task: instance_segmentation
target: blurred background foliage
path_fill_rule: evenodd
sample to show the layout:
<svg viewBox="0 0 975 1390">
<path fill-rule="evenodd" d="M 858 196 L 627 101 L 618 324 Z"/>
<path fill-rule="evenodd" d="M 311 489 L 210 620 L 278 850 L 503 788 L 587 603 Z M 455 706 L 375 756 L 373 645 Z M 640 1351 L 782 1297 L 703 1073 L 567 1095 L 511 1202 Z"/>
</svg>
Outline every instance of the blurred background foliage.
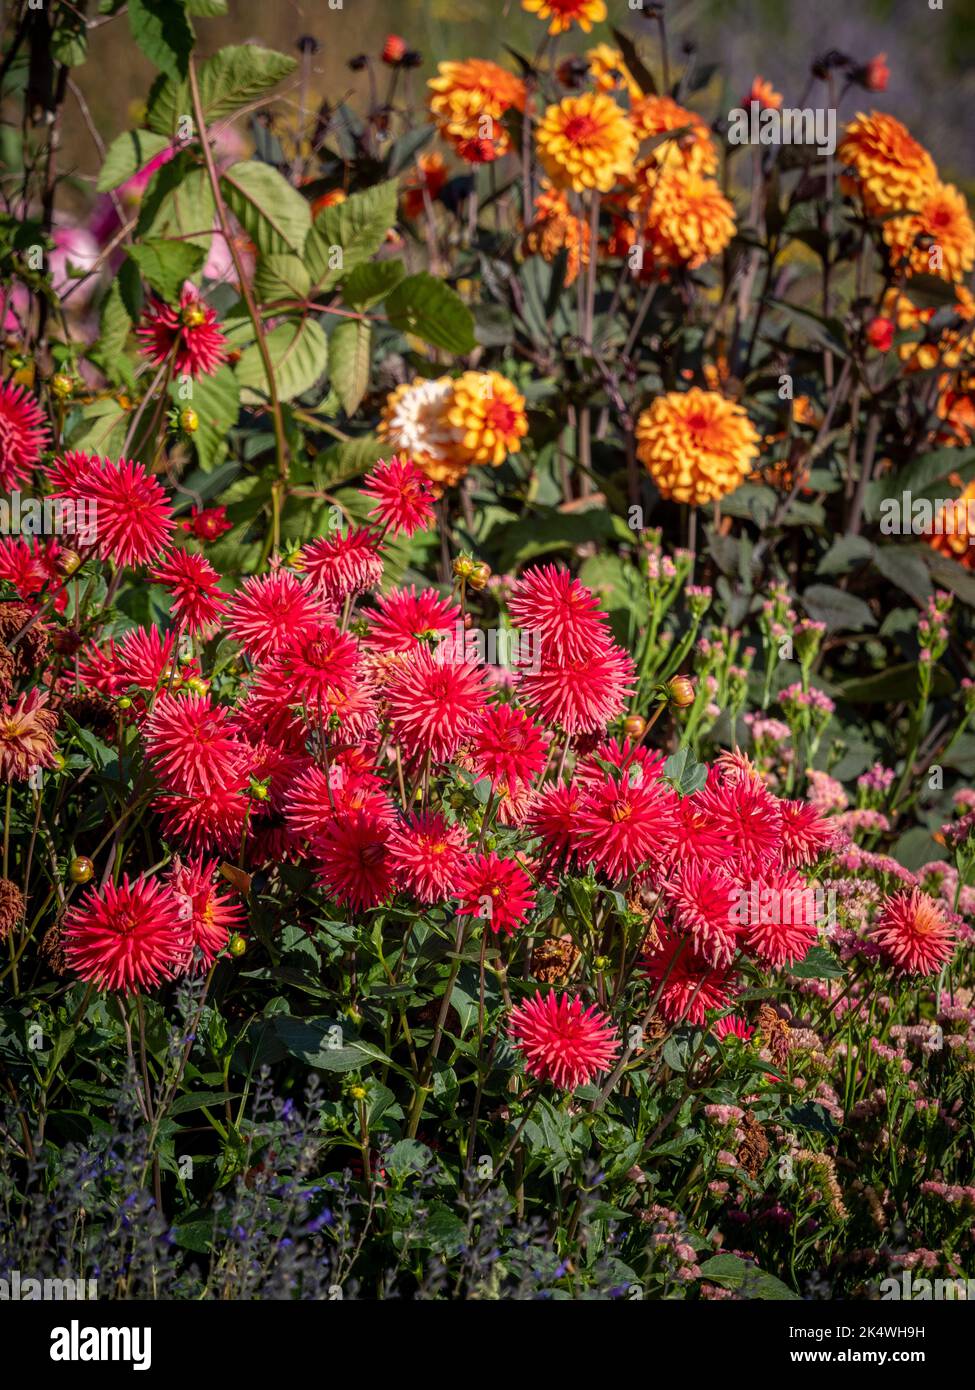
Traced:
<svg viewBox="0 0 975 1390">
<path fill-rule="evenodd" d="M 697 95 L 696 103 L 709 117 L 741 101 L 756 71 L 770 79 L 791 104 L 799 100 L 813 57 L 834 48 L 864 60 L 885 51 L 891 71 L 889 90 L 870 99 L 875 106 L 896 113 L 933 153 L 945 177 L 972 189 L 975 174 L 975 0 L 944 0 L 944 9 L 930 9 L 929 0 L 733 0 L 672 0 L 663 6 L 674 65 L 682 63 L 685 37 L 694 34 L 699 72 L 715 67 L 709 83 Z M 439 60 L 478 56 L 504 61 L 503 44 L 530 55 L 545 32 L 536 18 L 522 11 L 520 0 L 343 0 L 342 9 L 330 9 L 328 0 L 229 0 L 229 15 L 196 23 L 204 56 L 226 44 L 256 41 L 289 53 L 304 34 L 318 40 L 311 95 L 334 103 L 368 91 L 367 75 L 348 71 L 347 58 L 362 51 L 378 54 L 387 33 L 398 33 L 423 54 L 424 66 L 409 76 L 417 95 Z M 150 67 L 133 46 L 126 22 L 110 22 L 92 35 L 88 62 L 75 74 L 99 129 L 108 139 L 131 123 L 145 99 L 152 76 Z M 654 68 L 658 49 L 656 24 L 623 0 L 608 0 L 609 20 L 588 38 L 577 31 L 561 39 L 560 53 L 577 52 L 597 41 L 613 41 L 609 26 L 617 24 L 644 41 Z M 67 154 L 82 170 L 92 167 L 90 140 L 79 121 L 65 132 Z M 852 116 L 859 93 L 848 97 L 841 114 Z"/>
</svg>

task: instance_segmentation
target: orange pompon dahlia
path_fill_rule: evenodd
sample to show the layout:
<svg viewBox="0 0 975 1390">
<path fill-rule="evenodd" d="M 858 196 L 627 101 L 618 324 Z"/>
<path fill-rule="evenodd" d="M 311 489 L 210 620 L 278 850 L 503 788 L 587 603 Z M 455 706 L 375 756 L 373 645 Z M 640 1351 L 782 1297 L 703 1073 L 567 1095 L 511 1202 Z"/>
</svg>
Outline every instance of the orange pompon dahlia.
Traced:
<svg viewBox="0 0 975 1390">
<path fill-rule="evenodd" d="M 387 398 L 378 428 L 379 437 L 388 439 L 394 452 L 408 454 L 433 483 L 441 487 L 455 485 L 465 476 L 470 459 L 458 457 L 454 447 L 454 433 L 447 420 L 447 413 L 453 403 L 454 383 L 448 376 L 434 380 L 421 380 L 398 386 Z"/>
<path fill-rule="evenodd" d="M 657 398 L 639 417 L 636 428 L 637 452 L 664 498 L 694 505 L 721 498 L 736 489 L 750 472 L 758 455 L 759 436 L 742 407 L 718 394 L 693 387 L 685 393 L 671 392 Z"/>
<path fill-rule="evenodd" d="M 947 447 L 969 447 L 975 439 L 975 377 L 968 375 L 955 385 L 949 385 L 941 391 L 936 408 L 938 416 L 944 423 L 944 427 L 938 432 L 937 442 Z"/>
<path fill-rule="evenodd" d="M 646 212 L 644 241 L 656 266 L 695 269 L 725 250 L 735 234 L 735 214 L 733 205 L 724 195 L 715 180 L 676 169 L 666 169 L 657 178 Z"/>
<path fill-rule="evenodd" d="M 898 120 L 887 114 L 874 111 L 867 115 L 859 113 L 846 129 L 838 149 L 838 158 L 853 171 L 846 187 L 861 199 L 868 214 L 878 217 L 891 212 L 918 209 L 925 200 L 926 193 L 937 181 L 937 171 L 933 159 Z"/>
<path fill-rule="evenodd" d="M 746 108 L 753 101 L 757 101 L 765 109 L 781 109 L 783 98 L 781 93 L 775 90 L 771 82 L 756 74 L 743 104 Z"/>
<path fill-rule="evenodd" d="M 586 52 L 590 76 L 600 91 L 612 93 L 626 90 L 631 102 L 635 102 L 642 97 L 642 91 L 627 66 L 620 51 L 602 43 Z"/>
<path fill-rule="evenodd" d="M 975 483 L 969 483 L 959 495 L 939 511 L 934 521 L 932 534 L 926 538 L 933 549 L 957 561 L 970 570 L 975 568 L 975 507 Z M 955 473 L 950 479 L 956 487 L 961 481 Z"/>
<path fill-rule="evenodd" d="M 546 262 L 552 263 L 563 249 L 567 252 L 565 286 L 573 285 L 581 267 L 589 264 L 591 236 L 588 224 L 571 212 L 565 193 L 547 187 L 534 199 L 535 218 L 525 231 L 524 244 L 526 254 L 540 254 Z"/>
<path fill-rule="evenodd" d="M 441 155 L 437 153 L 429 153 L 418 156 L 416 171 L 403 190 L 403 212 L 408 219 L 414 220 L 421 216 L 424 210 L 426 196 L 433 202 L 438 197 L 447 181 L 448 175 L 447 167 Z"/>
<path fill-rule="evenodd" d="M 954 322 L 942 327 L 936 339 L 904 342 L 897 346 L 898 355 L 911 371 L 930 370 L 940 365 L 953 370 L 961 365 L 964 359 L 975 357 L 975 296 L 962 284 L 955 287 Z M 922 307 L 914 303 L 908 295 L 893 287 L 884 294 L 882 313 L 894 322 L 899 333 L 928 334 L 936 312 L 935 306 Z"/>
<path fill-rule="evenodd" d="M 914 215 L 889 219 L 883 225 L 883 238 L 890 249 L 891 261 L 895 268 L 906 268 L 909 274 L 932 274 L 942 279 L 954 282 L 960 281 L 975 266 L 975 231 L 964 195 L 952 185 L 938 182 L 928 189 Z"/>
<path fill-rule="evenodd" d="M 604 21 L 607 17 L 607 9 L 605 0 L 522 0 L 523 9 L 534 14 L 541 20 L 549 20 L 548 33 L 554 36 L 568 31 L 574 24 L 578 24 L 585 34 L 590 32 L 594 24 Z"/>
<path fill-rule="evenodd" d="M 692 173 L 713 175 L 718 169 L 718 154 L 707 125 L 699 115 L 681 106 L 669 96 L 648 95 L 634 102 L 631 107 L 630 118 L 640 141 L 655 139 L 669 132 L 680 132 L 674 139 L 661 141 L 654 147 L 645 161 L 641 161 L 638 171 L 668 167 L 681 167 Z"/>
<path fill-rule="evenodd" d="M 453 382 L 453 399 L 447 413 L 447 420 L 454 432 L 456 455 L 470 464 L 489 464 L 498 468 L 511 453 L 518 453 L 528 428 L 524 399 L 511 382 L 496 372 L 468 371 Z"/>
<path fill-rule="evenodd" d="M 438 75 L 428 81 L 430 112 L 440 133 L 462 157 L 472 162 L 488 162 L 508 153 L 511 139 L 501 122 L 505 113 L 512 108 L 523 112 L 527 94 L 523 81 L 496 64 L 483 59 L 470 59 L 462 62 L 450 61 L 438 64 Z"/>
<path fill-rule="evenodd" d="M 582 192 L 593 188 L 605 193 L 610 191 L 618 180 L 632 177 L 637 141 L 634 129 L 626 114 L 609 96 L 601 92 L 586 92 L 577 97 L 568 97 L 548 108 L 536 131 L 538 157 L 555 187 Z"/>
</svg>

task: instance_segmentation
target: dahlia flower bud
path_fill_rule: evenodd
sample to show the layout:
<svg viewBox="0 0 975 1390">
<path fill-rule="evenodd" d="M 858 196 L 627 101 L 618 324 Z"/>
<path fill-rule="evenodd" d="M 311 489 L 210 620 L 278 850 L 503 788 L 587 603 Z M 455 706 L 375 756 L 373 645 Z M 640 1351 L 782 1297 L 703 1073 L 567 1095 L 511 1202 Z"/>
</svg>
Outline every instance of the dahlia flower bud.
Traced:
<svg viewBox="0 0 975 1390">
<path fill-rule="evenodd" d="M 693 681 L 687 676 L 676 675 L 668 681 L 667 686 L 668 696 L 671 703 L 679 708 L 686 708 L 693 704 L 695 699 L 695 691 Z"/>
<path fill-rule="evenodd" d="M 70 376 L 64 373 L 56 373 L 51 380 L 50 387 L 53 395 L 60 400 L 64 400 L 68 399 L 72 396 L 74 388 L 74 384 Z"/>
<path fill-rule="evenodd" d="M 893 323 L 889 318 L 877 316 L 867 326 L 866 331 L 867 341 L 880 352 L 888 352 L 893 344 L 895 328 Z"/>
<path fill-rule="evenodd" d="M 646 721 L 642 716 L 636 715 L 631 715 L 626 718 L 624 722 L 624 732 L 628 737 L 636 739 L 641 739 L 646 731 Z"/>
<path fill-rule="evenodd" d="M 90 859 L 83 856 L 73 858 L 69 865 L 69 876 L 72 882 L 82 884 L 89 882 L 94 874 L 94 865 Z"/>
<path fill-rule="evenodd" d="M 190 407 L 186 407 L 180 412 L 179 419 L 179 424 L 182 430 L 187 433 L 195 433 L 199 427 L 199 418 L 197 412 Z"/>
<path fill-rule="evenodd" d="M 407 52 L 407 46 L 405 40 L 398 35 L 390 34 L 386 38 L 382 52 L 382 61 L 388 65 L 398 66 Z"/>
<path fill-rule="evenodd" d="M 63 575 L 69 576 L 77 571 L 81 564 L 80 556 L 74 550 L 64 549 L 58 556 L 58 567 Z"/>
<path fill-rule="evenodd" d="M 231 955 L 239 957 L 245 953 L 247 946 L 246 940 L 241 934 L 235 933 L 230 938 L 228 945 Z"/>
<path fill-rule="evenodd" d="M 468 582 L 471 588 L 478 591 L 483 590 L 487 585 L 491 576 L 490 566 L 483 562 L 476 565 L 468 580 Z"/>
</svg>

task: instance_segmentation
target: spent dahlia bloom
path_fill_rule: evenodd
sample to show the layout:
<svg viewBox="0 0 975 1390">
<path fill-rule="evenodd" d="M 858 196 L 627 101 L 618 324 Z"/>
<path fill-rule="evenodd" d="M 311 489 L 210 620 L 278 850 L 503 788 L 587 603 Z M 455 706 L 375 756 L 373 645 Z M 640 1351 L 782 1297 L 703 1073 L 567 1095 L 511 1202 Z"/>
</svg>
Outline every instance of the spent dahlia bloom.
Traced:
<svg viewBox="0 0 975 1390">
<path fill-rule="evenodd" d="M 494 934 L 504 930 L 506 935 L 513 935 L 516 928 L 522 926 L 535 905 L 535 893 L 529 876 L 517 862 L 492 852 L 470 857 L 461 870 L 454 894 L 459 901 L 458 916 L 469 915 L 486 922 Z"/>
<path fill-rule="evenodd" d="M 883 226 L 883 237 L 890 250 L 891 263 L 895 269 L 905 269 L 909 275 L 933 274 L 950 282 L 960 282 L 975 266 L 975 232 L 965 196 L 953 185 L 937 182 L 928 189 L 913 215 L 886 219 Z"/>
<path fill-rule="evenodd" d="M 394 455 L 389 461 L 380 461 L 367 477 L 361 491 L 374 503 L 368 515 L 377 521 L 384 531 L 410 536 L 425 526 L 434 513 L 433 496 L 426 476 L 410 458 L 402 455 Z"/>
<path fill-rule="evenodd" d="M 509 455 L 521 451 L 521 441 L 528 429 L 524 398 L 510 381 L 496 372 L 467 371 L 454 381 L 452 398 L 446 413 L 446 420 L 454 432 L 454 455 L 467 464 L 488 464 L 498 468 Z"/>
<path fill-rule="evenodd" d="M 242 930 L 246 920 L 242 907 L 228 896 L 219 892 L 217 886 L 218 860 L 206 860 L 202 855 L 184 861 L 176 857 L 166 875 L 166 880 L 176 898 L 181 919 L 189 933 L 191 947 L 198 953 L 198 968 L 207 970 L 228 943 L 231 934 Z"/>
<path fill-rule="evenodd" d="M 390 896 L 395 887 L 389 849 L 390 828 L 371 815 L 360 813 L 349 817 L 330 821 L 315 843 L 320 879 L 327 893 L 338 902 L 360 911 L 376 906 Z"/>
<path fill-rule="evenodd" d="M 454 445 L 455 433 L 446 418 L 453 400 L 454 384 L 451 378 L 443 377 L 435 380 L 421 380 L 400 385 L 388 396 L 382 411 L 378 429 L 379 437 L 388 439 L 395 452 L 408 454 L 432 482 L 440 488 L 454 485 L 467 473 L 468 461 L 457 456 Z"/>
<path fill-rule="evenodd" d="M 43 413 L 36 401 L 22 386 L 16 386 L 11 383 L 1 383 L 0 388 L 0 492 L 7 492 L 16 488 L 39 462 L 42 450 L 47 447 L 50 440 L 50 430 Z"/>
<path fill-rule="evenodd" d="M 673 823 L 678 797 L 669 784 L 659 780 L 633 782 L 606 774 L 600 783 L 588 789 L 579 806 L 575 819 L 575 852 L 580 862 L 593 865 L 596 870 L 614 882 L 620 882 L 648 862 L 658 865 L 666 858 L 673 845 Z"/>
<path fill-rule="evenodd" d="M 900 122 L 888 114 L 874 111 L 867 114 L 859 113 L 846 129 L 837 151 L 838 160 L 852 171 L 846 186 L 860 197 L 868 214 L 879 217 L 895 212 L 905 212 L 918 209 L 937 180 L 937 169 L 929 153 L 914 139 Z"/>
<path fill-rule="evenodd" d="M 26 910 L 26 903 L 21 889 L 9 879 L 0 878 L 0 943 L 6 941 L 12 931 L 24 918 Z"/>
<path fill-rule="evenodd" d="M 642 966 L 655 995 L 659 989 L 658 1011 L 670 1023 L 688 1022 L 695 1025 L 703 1024 L 707 1011 L 726 1009 L 729 1003 L 729 988 L 732 976 L 729 967 L 715 968 L 695 950 L 692 938 L 672 932 L 662 932 L 656 944 L 649 943 L 642 960 Z"/>
<path fill-rule="evenodd" d="M 411 759 L 421 759 L 429 754 L 435 761 L 446 761 L 456 753 L 483 703 L 485 680 L 484 672 L 472 663 L 443 661 L 424 646 L 416 650 L 405 664 L 394 673 L 387 688 L 388 707 L 394 735 Z"/>
<path fill-rule="evenodd" d="M 509 612 L 519 628 L 528 633 L 536 634 L 546 654 L 558 659 L 585 657 L 593 648 L 605 645 L 610 635 L 608 621 L 592 591 L 554 563 L 527 570 L 515 584 L 508 600 Z"/>
<path fill-rule="evenodd" d="M 554 187 L 581 192 L 594 188 L 603 193 L 609 192 L 617 181 L 631 176 L 637 145 L 636 133 L 626 113 L 607 94 L 597 91 L 564 98 L 560 103 L 550 106 L 536 129 L 536 143 L 539 160 Z"/>
<path fill-rule="evenodd" d="M 469 729 L 470 746 L 469 755 L 472 768 L 478 778 L 490 778 L 493 791 L 503 782 L 512 796 L 516 797 L 545 766 L 551 736 L 521 710 L 509 705 L 489 707 L 476 717 Z"/>
<path fill-rule="evenodd" d="M 718 166 L 717 150 L 706 123 L 698 114 L 681 106 L 669 96 L 647 95 L 633 102 L 630 109 L 630 117 L 640 141 L 653 139 L 669 131 L 681 132 L 675 139 L 664 141 L 654 147 L 644 165 L 642 161 L 637 180 L 644 183 L 650 169 L 681 167 L 691 173 L 709 175 L 716 173 Z"/>
<path fill-rule="evenodd" d="M 579 995 L 572 997 L 552 991 L 547 995 L 537 994 L 514 1008 L 508 1022 L 508 1034 L 523 1057 L 527 1073 L 541 1081 L 549 1081 L 566 1090 L 574 1090 L 610 1068 L 620 1050 L 620 1039 L 609 1017 L 594 1005 L 586 1009 Z"/>
<path fill-rule="evenodd" d="M 155 566 L 150 577 L 170 591 L 172 605 L 172 614 L 180 628 L 184 628 L 192 634 L 204 633 L 210 630 L 220 618 L 227 601 L 219 588 L 219 576 L 209 561 L 199 554 L 183 550 L 174 550 Z"/>
<path fill-rule="evenodd" d="M 367 646 L 388 652 L 410 652 L 421 641 L 455 632 L 462 619 L 461 609 L 452 599 L 443 597 L 434 589 L 426 588 L 418 593 L 412 584 L 409 588 L 394 588 L 376 601 L 376 606 L 367 613 L 368 631 L 365 641 Z"/>
<path fill-rule="evenodd" d="M 469 858 L 469 840 L 465 828 L 459 824 L 449 824 L 441 814 L 424 812 L 408 817 L 404 824 L 391 832 L 388 843 L 390 864 L 396 884 L 426 904 L 442 902 L 452 895 Z"/>
<path fill-rule="evenodd" d="M 323 594 L 329 603 L 336 605 L 349 598 L 378 587 L 382 579 L 383 561 L 379 549 L 380 537 L 369 527 L 350 528 L 346 533 L 322 537 L 302 547 L 301 556 L 301 569 L 315 590 Z"/>
<path fill-rule="evenodd" d="M 145 728 L 145 743 L 148 756 L 160 780 L 168 791 L 209 794 L 216 787 L 234 783 L 249 761 L 248 748 L 232 731 L 228 709 L 212 705 L 207 697 L 195 694 L 163 694 L 157 700 Z"/>
<path fill-rule="evenodd" d="M 670 909 L 675 927 L 692 937 L 694 950 L 704 960 L 715 967 L 729 964 L 736 953 L 741 927 L 734 915 L 739 899 L 739 891 L 734 879 L 721 868 L 699 863 L 686 863 L 681 868 L 677 878 L 665 884 L 663 891 L 664 899 Z"/>
<path fill-rule="evenodd" d="M 694 387 L 686 392 L 670 392 L 658 397 L 639 417 L 636 428 L 637 454 L 665 499 L 697 505 L 721 498 L 736 489 L 751 472 L 758 454 L 759 436 L 743 408 L 715 392 Z"/>
<path fill-rule="evenodd" d="M 118 887 L 109 880 L 101 891 L 91 890 L 80 904 L 69 909 L 63 923 L 63 940 L 67 967 L 100 989 L 132 992 L 151 987 L 186 970 L 191 960 L 191 933 L 172 888 L 160 879 L 141 878 L 133 882 L 125 875 Z"/>
<path fill-rule="evenodd" d="M 106 458 L 93 457 L 78 472 L 74 482 L 53 495 L 87 503 L 97 532 L 97 552 L 103 560 L 110 559 L 120 566 L 145 564 L 155 559 L 169 543 L 174 524 L 172 508 L 160 483 L 139 462 L 121 459 L 114 463 Z"/>
<path fill-rule="evenodd" d="M 157 367 L 172 357 L 174 374 L 195 377 L 214 374 L 227 355 L 225 336 L 216 325 L 217 317 L 215 311 L 201 300 L 193 288 L 188 286 L 182 291 L 179 309 L 156 300 L 147 307 L 136 333 L 142 344 L 141 351 Z"/>
<path fill-rule="evenodd" d="M 20 694 L 14 703 L 0 705 L 0 779 L 7 782 L 27 780 L 35 769 L 54 767 L 57 763 L 57 752 L 54 736 L 58 721 L 56 713 L 47 708 L 48 693 L 35 689 Z"/>
<path fill-rule="evenodd" d="M 574 283 L 581 267 L 589 265 L 591 236 L 588 224 L 571 211 L 566 193 L 546 186 L 535 198 L 533 220 L 525 229 L 524 244 L 526 255 L 540 255 L 548 263 L 552 263 L 563 249 L 567 254 L 564 283 L 568 287 Z"/>
<path fill-rule="evenodd" d="M 325 615 L 324 604 L 310 587 L 289 571 L 279 568 L 266 575 L 248 577 L 233 595 L 225 623 L 228 634 L 242 644 L 249 656 L 259 661 L 264 660 L 292 640 L 314 633 Z"/>
<path fill-rule="evenodd" d="M 644 205 L 644 241 L 655 268 L 683 267 L 694 270 L 724 252 L 734 236 L 736 228 L 734 206 L 725 196 L 716 180 L 677 167 L 666 168 L 655 177 Z"/>
<path fill-rule="evenodd" d="M 954 931 L 937 902 L 918 888 L 902 891 L 885 899 L 869 936 L 885 958 L 901 972 L 927 976 L 939 971 L 952 957 L 956 942 Z"/>
<path fill-rule="evenodd" d="M 563 659 L 543 657 L 538 672 L 525 671 L 519 674 L 519 690 L 526 703 L 532 706 L 545 722 L 557 724 L 569 734 L 590 733 L 604 729 L 609 722 L 620 714 L 631 691 L 635 670 L 630 656 L 615 643 L 607 641 L 584 656 Z"/>
</svg>

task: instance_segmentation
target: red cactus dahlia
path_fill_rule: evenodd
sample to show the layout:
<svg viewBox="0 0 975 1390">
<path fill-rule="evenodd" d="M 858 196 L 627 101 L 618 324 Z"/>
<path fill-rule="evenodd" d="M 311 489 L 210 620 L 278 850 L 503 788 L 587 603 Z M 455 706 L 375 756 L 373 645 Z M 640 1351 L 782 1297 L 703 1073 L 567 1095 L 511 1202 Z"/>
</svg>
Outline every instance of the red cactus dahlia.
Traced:
<svg viewBox="0 0 975 1390">
<path fill-rule="evenodd" d="M 539 671 L 525 670 L 519 673 L 519 690 L 524 699 L 545 722 L 560 725 L 568 734 L 589 733 L 604 729 L 609 722 L 621 713 L 634 676 L 634 667 L 630 656 L 613 642 L 604 642 L 601 646 L 592 648 L 585 656 L 548 659 L 543 652 Z"/>
<path fill-rule="evenodd" d="M 586 656 L 595 647 L 604 647 L 609 638 L 608 621 L 593 593 L 567 571 L 552 564 L 528 570 L 516 583 L 508 603 L 510 614 L 521 629 L 538 634 L 545 654 L 557 662 Z"/>
<path fill-rule="evenodd" d="M 674 932 L 662 932 L 656 945 L 650 944 L 641 961 L 654 993 L 659 990 L 658 1008 L 661 1015 L 671 1023 L 688 1022 L 695 1025 L 703 1024 L 706 1011 L 726 1009 L 729 1002 L 728 991 L 732 975 L 728 968 L 714 968 L 695 951 L 692 939 Z"/>
<path fill-rule="evenodd" d="M 101 891 L 91 890 L 80 904 L 69 909 L 64 921 L 63 939 L 68 967 L 99 988 L 129 992 L 153 986 L 184 971 L 191 960 L 191 935 L 172 888 L 158 879 L 141 878 L 132 883 L 126 875 L 119 886 L 109 880 Z"/>
<path fill-rule="evenodd" d="M 935 900 L 918 888 L 902 891 L 886 898 L 869 936 L 885 957 L 901 972 L 925 976 L 935 973 L 952 958 L 955 946 L 955 932 Z"/>
<path fill-rule="evenodd" d="M 39 462 L 42 451 L 50 442 L 50 430 L 43 413 L 36 401 L 22 386 L 16 386 L 11 383 L 0 383 L 0 491 L 7 492 L 16 488 Z"/>
<path fill-rule="evenodd" d="M 266 575 L 249 577 L 233 595 L 225 625 L 229 635 L 242 644 L 249 655 L 256 660 L 262 661 L 288 643 L 314 632 L 326 612 L 324 604 L 309 586 L 290 572 L 279 568 Z"/>
<path fill-rule="evenodd" d="M 535 904 L 535 893 L 529 877 L 516 861 L 503 858 L 493 853 L 479 854 L 468 860 L 457 884 L 455 895 L 462 905 L 458 908 L 458 916 L 470 915 L 487 922 L 493 932 L 503 931 L 512 936 L 516 928 L 523 925 Z"/>
<path fill-rule="evenodd" d="M 226 708 L 213 706 L 206 697 L 193 694 L 175 696 L 163 693 L 158 699 L 145 728 L 145 739 L 148 756 L 167 790 L 191 794 L 201 792 L 208 796 L 216 787 L 225 786 L 239 779 L 251 761 L 249 747 L 236 737 L 229 726 L 229 713 Z"/>
<path fill-rule="evenodd" d="M 142 341 L 141 353 L 156 365 L 160 365 L 172 355 L 174 374 L 194 377 L 214 374 L 226 357 L 226 338 L 217 326 L 217 315 L 211 307 L 203 302 L 190 286 L 182 291 L 179 309 L 156 300 L 147 307 L 135 335 Z"/>
<path fill-rule="evenodd" d="M 407 652 L 416 647 L 421 639 L 454 633 L 462 617 L 460 607 L 450 599 L 442 597 L 433 589 L 423 589 L 418 593 L 413 585 L 408 588 L 393 588 L 378 600 L 375 608 L 367 614 L 368 628 L 367 645 L 389 652 Z"/>
<path fill-rule="evenodd" d="M 396 881 L 423 903 L 441 902 L 451 895 L 467 862 L 469 850 L 467 831 L 459 824 L 449 825 L 442 815 L 435 813 L 421 813 L 407 819 L 404 825 L 392 831 L 389 841 L 390 862 Z"/>
<path fill-rule="evenodd" d="M 493 789 L 503 782 L 514 797 L 520 789 L 524 789 L 545 766 L 551 736 L 519 709 L 508 705 L 490 706 L 475 718 L 469 731 L 471 764 L 477 776 L 491 779 Z"/>
<path fill-rule="evenodd" d="M 152 571 L 151 578 L 168 589 L 172 596 L 172 613 L 180 627 L 184 627 L 193 635 L 212 628 L 220 617 L 227 601 L 218 586 L 219 576 L 209 561 L 199 554 L 182 550 L 173 550 Z"/>
<path fill-rule="evenodd" d="M 383 562 L 379 549 L 379 537 L 373 530 L 362 527 L 351 529 L 347 533 L 320 538 L 303 547 L 301 554 L 301 568 L 314 588 L 322 592 L 333 605 L 378 586 L 382 578 Z"/>
<path fill-rule="evenodd" d="M 374 503 L 368 515 L 377 521 L 384 532 L 401 533 L 411 536 L 425 525 L 434 513 L 434 499 L 427 477 L 408 456 L 395 455 L 388 461 L 381 461 L 367 477 L 361 491 Z"/>
<path fill-rule="evenodd" d="M 326 891 L 338 902 L 359 910 L 376 906 L 388 898 L 394 887 L 388 844 L 390 829 L 374 817 L 360 813 L 348 818 L 331 820 L 316 843 L 321 881 Z"/>
<path fill-rule="evenodd" d="M 663 781 L 633 782 L 605 774 L 601 782 L 587 791 L 582 800 L 575 821 L 575 852 L 581 862 L 590 864 L 613 881 L 623 880 L 647 862 L 659 864 L 666 858 L 673 843 L 673 825 L 678 797 L 671 786 Z"/>
<path fill-rule="evenodd" d="M 552 991 L 547 995 L 537 994 L 511 1010 L 507 1031 L 524 1058 L 527 1074 L 569 1090 L 574 1090 L 609 1069 L 620 1049 L 619 1038 L 608 1016 L 594 1005 L 586 1009 L 578 995 L 572 997 Z"/>
<path fill-rule="evenodd" d="M 441 661 L 427 648 L 418 648 L 403 667 L 394 673 L 387 688 L 388 706 L 395 736 L 410 758 L 422 758 L 428 754 L 436 761 L 446 761 L 458 750 L 483 702 L 484 673 L 471 663 Z"/>
<path fill-rule="evenodd" d="M 156 558 L 168 543 L 174 526 L 171 506 L 160 483 L 138 462 L 121 459 L 114 463 L 110 459 L 93 457 L 79 472 L 74 482 L 53 495 L 87 503 L 97 537 L 96 548 L 101 559 L 112 559 L 120 566 L 144 564 Z"/>
<path fill-rule="evenodd" d="M 216 880 L 218 861 L 198 857 L 185 861 L 175 858 L 166 876 L 177 901 L 181 918 L 188 928 L 192 945 L 199 954 L 199 969 L 207 969 L 226 946 L 232 933 L 241 929 L 246 921 L 241 905 L 217 891 Z"/>
</svg>

